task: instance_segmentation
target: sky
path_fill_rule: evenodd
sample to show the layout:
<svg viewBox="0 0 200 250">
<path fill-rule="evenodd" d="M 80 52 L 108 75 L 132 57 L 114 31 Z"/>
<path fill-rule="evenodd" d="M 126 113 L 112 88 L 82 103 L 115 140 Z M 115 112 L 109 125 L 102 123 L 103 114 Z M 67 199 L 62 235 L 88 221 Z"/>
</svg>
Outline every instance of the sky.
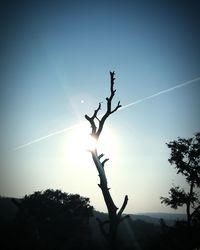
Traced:
<svg viewBox="0 0 200 250">
<path fill-rule="evenodd" d="M 177 175 L 175 168 L 169 164 L 170 151 L 165 144 L 180 137 L 187 138 L 200 130 L 200 117 L 199 113 L 200 101 L 200 1 L 165 1 L 107 0 L 25 1 L 18 1 L 1 1 L 0 8 L 0 72 L 0 194 L 4 196 L 19 197 L 49 188 L 58 189 L 68 193 L 77 193 L 90 199 L 91 203 L 97 210 L 107 211 L 98 184 L 98 174 L 92 161 L 90 153 L 85 150 L 89 147 L 90 125 L 85 121 L 84 114 L 91 115 L 101 101 L 103 103 L 101 112 L 105 111 L 110 81 L 109 71 L 115 71 L 116 77 L 115 86 L 117 90 L 113 103 L 114 106 L 120 100 L 124 108 L 115 113 L 107 120 L 98 145 L 98 151 L 110 159 L 105 167 L 109 187 L 117 208 L 121 206 L 125 195 L 130 197 L 125 213 L 152 212 L 183 212 L 184 208 L 176 211 L 160 203 L 160 196 L 167 196 L 172 183 L 188 188 L 183 176 Z"/>
</svg>

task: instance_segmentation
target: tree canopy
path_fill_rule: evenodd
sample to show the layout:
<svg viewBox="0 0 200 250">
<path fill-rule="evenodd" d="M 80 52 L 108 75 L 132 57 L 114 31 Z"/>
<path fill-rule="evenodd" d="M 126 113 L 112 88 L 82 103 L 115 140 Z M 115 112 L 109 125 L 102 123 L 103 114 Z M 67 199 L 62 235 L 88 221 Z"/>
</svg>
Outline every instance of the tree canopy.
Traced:
<svg viewBox="0 0 200 250">
<path fill-rule="evenodd" d="M 174 165 L 177 170 L 177 174 L 181 174 L 184 176 L 189 187 L 189 191 L 188 192 L 184 189 L 179 186 L 175 186 L 171 187 L 169 193 L 169 197 L 161 197 L 161 202 L 175 209 L 184 205 L 186 206 L 186 209 L 188 226 L 191 226 L 191 223 L 199 223 L 200 213 L 200 199 L 199 195 L 200 181 L 200 133 L 197 133 L 191 138 L 186 139 L 178 137 L 178 140 L 170 141 L 167 145 L 171 150 L 171 154 L 169 159 L 168 159 L 171 165 Z"/>
<path fill-rule="evenodd" d="M 181 173 L 182 174 L 186 177 L 186 181 L 189 183 L 194 182 L 194 183 L 198 188 L 200 185 L 200 133 L 195 133 L 194 137 L 186 139 L 182 138 L 178 138 L 178 140 L 167 143 L 167 145 L 171 150 L 171 157 L 169 158 L 169 162 L 174 165 L 178 169 L 177 174 Z"/>
<path fill-rule="evenodd" d="M 17 200 L 13 199 L 13 202 L 18 206 L 18 213 L 15 220 L 15 228 L 17 241 L 20 242 L 20 249 L 41 249 L 55 249 L 71 242 L 75 239 L 79 239 L 79 242 L 81 242 L 80 238 L 84 233 L 88 232 L 88 220 L 91 215 L 92 217 L 93 208 L 90 204 L 90 200 L 77 194 L 69 194 L 58 190 L 46 189 L 48 190 L 34 192 L 33 194 L 27 195 L 21 200 Z"/>
</svg>

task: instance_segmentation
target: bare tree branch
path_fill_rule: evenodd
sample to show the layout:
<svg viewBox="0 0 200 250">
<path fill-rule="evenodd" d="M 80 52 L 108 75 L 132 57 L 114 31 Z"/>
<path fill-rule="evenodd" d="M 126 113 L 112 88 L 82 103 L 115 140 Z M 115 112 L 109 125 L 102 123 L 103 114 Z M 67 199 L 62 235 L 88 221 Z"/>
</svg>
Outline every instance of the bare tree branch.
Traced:
<svg viewBox="0 0 200 250">
<path fill-rule="evenodd" d="M 99 111 L 100 109 L 101 111 L 101 104 L 100 102 L 98 108 L 94 111 L 93 115 L 90 117 L 87 115 L 85 115 L 85 118 L 90 122 L 92 130 L 92 135 L 95 135 L 96 133 L 96 129 L 97 129 L 96 125 L 94 121 L 96 118 L 100 123 L 100 121 L 97 116 L 97 115 Z"/>
<path fill-rule="evenodd" d="M 110 97 L 108 97 L 106 98 L 107 104 L 107 110 L 106 112 L 101 119 L 99 125 L 99 127 L 96 133 L 96 136 L 98 139 L 102 131 L 104 124 L 106 120 L 110 115 L 111 114 L 115 112 L 121 107 L 122 107 L 122 106 L 119 101 L 116 107 L 112 110 L 112 100 L 115 94 L 116 90 L 115 88 L 114 90 L 114 86 L 115 76 L 114 78 L 115 72 L 110 72 L 111 81 L 110 84 Z"/>
<path fill-rule="evenodd" d="M 100 161 L 100 157 L 101 158 L 105 155 L 103 153 L 98 156 L 98 157 Z"/>
<path fill-rule="evenodd" d="M 118 215 L 120 218 L 128 202 L 128 197 L 129 196 L 125 195 L 124 201 L 121 208 L 118 213 Z"/>
<path fill-rule="evenodd" d="M 103 168 L 104 167 L 105 163 L 110 159 L 106 158 L 102 163 Z"/>
<path fill-rule="evenodd" d="M 100 102 L 98 108 L 94 111 L 93 115 L 90 117 L 87 115 L 85 115 L 85 117 L 89 122 L 91 124 L 92 132 L 92 136 L 98 140 L 99 137 L 103 129 L 104 124 L 106 120 L 110 115 L 118 110 L 122 106 L 119 101 L 117 105 L 113 110 L 112 107 L 112 101 L 116 91 L 116 89 L 114 89 L 114 85 L 115 77 L 114 78 L 115 72 L 110 72 L 110 79 L 111 77 L 110 86 L 110 96 L 108 97 L 106 97 L 107 105 L 107 109 L 105 113 L 100 120 L 98 117 L 98 113 L 101 109 L 101 104 Z M 95 123 L 95 119 L 97 119 L 99 124 L 98 123 L 98 127 Z"/>
</svg>

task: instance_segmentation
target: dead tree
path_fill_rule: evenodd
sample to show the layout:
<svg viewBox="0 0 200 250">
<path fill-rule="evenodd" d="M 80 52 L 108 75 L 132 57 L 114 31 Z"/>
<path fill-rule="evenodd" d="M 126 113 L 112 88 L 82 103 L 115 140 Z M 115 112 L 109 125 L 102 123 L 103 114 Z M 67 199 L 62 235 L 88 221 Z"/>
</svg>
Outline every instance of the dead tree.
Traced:
<svg viewBox="0 0 200 250">
<path fill-rule="evenodd" d="M 98 223 L 99 223 L 100 229 L 105 238 L 107 239 L 110 244 L 112 248 L 115 248 L 116 236 L 119 223 L 128 216 L 122 217 L 122 214 L 127 204 L 128 200 L 127 194 L 124 199 L 123 203 L 119 211 L 117 212 L 118 209 L 113 201 L 112 197 L 110 193 L 110 189 L 108 186 L 106 175 L 104 167 L 105 164 L 109 159 L 102 160 L 104 154 L 99 155 L 96 148 L 90 151 L 95 165 L 97 169 L 99 176 L 100 180 L 100 184 L 98 184 L 102 192 L 106 206 L 107 207 L 109 220 L 105 221 L 101 221 L 100 219 L 97 219 Z M 100 135 L 103 129 L 106 119 L 112 114 L 118 110 L 121 106 L 120 101 L 118 103 L 115 108 L 112 108 L 112 101 L 116 91 L 114 88 L 115 72 L 110 72 L 110 96 L 106 98 L 107 104 L 107 109 L 105 113 L 99 119 L 98 114 L 101 109 L 101 102 L 98 107 L 94 112 L 92 116 L 85 115 L 85 117 L 89 122 L 91 126 L 92 131 L 90 135 L 98 141 Z M 105 225 L 108 225 L 108 229 L 107 231 Z"/>
</svg>

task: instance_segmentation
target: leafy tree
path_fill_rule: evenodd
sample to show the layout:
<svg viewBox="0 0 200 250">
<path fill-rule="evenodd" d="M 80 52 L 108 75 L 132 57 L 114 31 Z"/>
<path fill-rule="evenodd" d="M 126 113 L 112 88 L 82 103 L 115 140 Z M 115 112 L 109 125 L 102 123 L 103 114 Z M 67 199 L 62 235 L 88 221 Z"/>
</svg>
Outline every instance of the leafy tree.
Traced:
<svg viewBox="0 0 200 250">
<path fill-rule="evenodd" d="M 161 197 L 161 202 L 175 209 L 184 205 L 186 206 L 187 222 L 188 227 L 195 224 L 198 225 L 200 221 L 200 199 L 199 195 L 200 181 L 200 133 L 196 133 L 193 137 L 188 139 L 178 138 L 178 140 L 171 141 L 170 143 L 167 143 L 167 145 L 171 150 L 171 155 L 169 159 L 170 164 L 174 165 L 177 170 L 177 174 L 182 174 L 185 178 L 189 186 L 189 190 L 188 192 L 184 189 L 179 186 L 172 186 L 169 192 L 169 197 Z"/>
<path fill-rule="evenodd" d="M 20 250 L 22 247 L 29 249 L 58 249 L 62 245 L 71 242 L 79 239 L 82 234 L 88 230 L 88 220 L 91 215 L 92 217 L 93 207 L 89 203 L 89 198 L 82 197 L 77 194 L 68 194 L 57 190 L 47 189 L 46 191 L 40 192 L 35 192 L 30 195 L 26 195 L 21 201 L 13 199 L 13 202 L 18 206 L 18 213 L 15 222 L 18 245 L 20 245 Z"/>
<path fill-rule="evenodd" d="M 105 164 L 109 159 L 102 160 L 105 154 L 98 154 L 96 147 L 95 149 L 91 151 L 92 158 L 98 172 L 100 180 L 100 184 L 98 184 L 102 192 L 104 199 L 108 212 L 109 220 L 105 221 L 98 220 L 101 231 L 110 244 L 112 248 L 115 248 L 116 238 L 117 231 L 119 223 L 126 217 L 122 218 L 122 214 L 127 204 L 128 200 L 127 194 L 124 199 L 123 203 L 119 211 L 117 212 L 118 209 L 114 202 L 110 193 L 110 188 L 108 188 L 107 178 L 105 171 Z M 104 126 L 105 122 L 109 116 L 121 108 L 120 100 L 114 108 L 112 106 L 113 99 L 116 93 L 116 89 L 114 89 L 115 77 L 115 72 L 110 72 L 110 93 L 109 97 L 106 97 L 107 107 L 106 111 L 100 118 L 99 113 L 101 109 L 101 102 L 98 107 L 94 112 L 92 116 L 85 115 L 86 120 L 90 123 L 91 127 L 91 136 L 98 141 Z M 109 228 L 107 232 L 106 228 L 107 224 Z"/>
</svg>

